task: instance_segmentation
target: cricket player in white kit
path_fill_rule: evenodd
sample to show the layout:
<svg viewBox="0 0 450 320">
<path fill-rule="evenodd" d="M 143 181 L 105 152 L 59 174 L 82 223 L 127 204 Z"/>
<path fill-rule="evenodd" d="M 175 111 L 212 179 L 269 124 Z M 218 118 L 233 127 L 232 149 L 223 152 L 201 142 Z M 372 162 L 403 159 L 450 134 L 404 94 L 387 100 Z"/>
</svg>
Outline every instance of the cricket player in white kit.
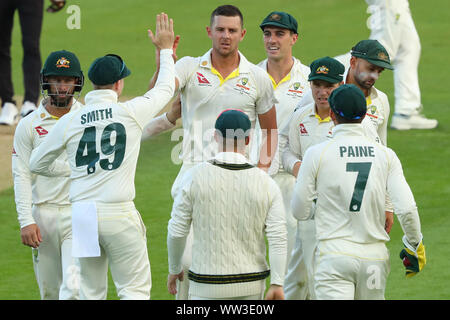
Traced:
<svg viewBox="0 0 450 320">
<path fill-rule="evenodd" d="M 309 67 L 301 63 L 299 59 L 292 56 L 292 49 L 298 40 L 298 24 L 295 18 L 286 12 L 275 11 L 266 16 L 260 25 L 263 32 L 264 47 L 268 58 L 262 61 L 258 65 L 268 73 L 273 85 L 275 96 L 278 102 L 275 104 L 276 110 L 277 127 L 282 128 L 290 117 L 298 102 L 302 97 L 305 90 L 309 88 L 308 75 L 310 71 Z M 293 217 L 290 211 L 291 194 L 295 183 L 295 177 L 284 170 L 280 156 L 280 149 L 277 148 L 272 164 L 268 171 L 280 188 L 282 192 L 286 213 L 288 237 L 287 261 L 289 261 L 290 256 L 295 240 L 295 236 L 297 228 L 297 221 Z M 261 139 L 260 131 L 256 131 L 257 135 L 256 138 Z"/>
<path fill-rule="evenodd" d="M 96 59 L 91 65 L 88 75 L 95 88 L 85 96 L 86 106 L 81 110 L 68 115 L 60 120 L 46 140 L 31 156 L 30 167 L 33 172 L 46 174 L 49 165 L 66 149 L 71 171 L 70 199 L 72 204 L 73 254 L 79 257 L 81 274 L 80 299 L 105 299 L 107 292 L 107 279 L 108 263 L 120 299 L 149 299 L 151 286 L 150 264 L 148 257 L 145 228 L 133 201 L 135 194 L 134 179 L 143 128 L 169 101 L 174 93 L 174 63 L 172 58 L 173 22 L 166 14 L 162 13 L 156 18 L 156 35 L 149 31 L 149 35 L 154 45 L 161 49 L 161 69 L 155 87 L 143 95 L 123 103 L 118 103 L 117 100 L 123 89 L 123 78 L 131 74 L 121 58 L 115 55 L 109 55 Z"/>
<path fill-rule="evenodd" d="M 280 129 L 280 146 L 282 162 L 286 171 L 294 180 L 294 185 L 305 152 L 311 146 L 327 140 L 331 138 L 331 130 L 335 126 L 329 115 L 330 110 L 328 102 L 328 98 L 332 91 L 343 83 L 344 66 L 334 58 L 324 57 L 313 61 L 310 66 L 311 71 L 307 79 L 311 82 L 311 90 L 314 102 L 302 108 L 298 108 L 289 118 L 284 127 Z M 295 220 L 298 224 L 295 243 L 289 263 L 284 287 L 287 300 L 297 300 L 314 299 L 313 264 L 313 256 L 316 245 L 315 228 L 314 220 L 300 221 Z"/>
<path fill-rule="evenodd" d="M 342 63 L 346 68 L 344 75 L 344 83 L 353 84 L 357 86 L 362 90 L 366 97 L 367 111 L 367 117 L 363 121 L 371 123 L 376 132 L 379 137 L 382 144 L 387 146 L 387 129 L 390 110 L 389 102 L 386 94 L 374 87 L 375 84 L 382 72 L 386 69 L 392 70 L 393 68 L 390 62 L 389 54 L 383 46 L 376 40 L 361 40 L 352 48 L 350 57 L 346 55 L 335 57 L 335 59 Z M 297 107 L 303 107 L 313 101 L 311 93 L 307 92 L 302 100 L 301 99 Z M 365 130 L 370 130 L 367 126 Z"/>
<path fill-rule="evenodd" d="M 418 68 L 420 57 L 421 46 L 420 41 L 411 13 L 408 0 L 365 0 L 369 7 L 367 11 L 371 13 L 368 25 L 371 31 L 369 38 L 377 40 L 386 48 L 392 61 L 394 68 L 395 110 L 391 122 L 391 127 L 398 130 L 421 129 L 433 129 L 438 125 L 438 121 L 434 119 L 427 119 L 421 112 L 422 107 L 418 73 Z"/>
<path fill-rule="evenodd" d="M 331 110 L 330 114 L 336 126 L 333 130 L 333 138 L 308 149 L 301 165 L 293 196 L 292 209 L 295 217 L 300 220 L 310 219 L 313 213 L 311 209 L 313 201 L 317 201 L 314 215 L 318 245 L 316 253 L 314 278 L 315 282 L 315 295 L 317 299 L 384 299 L 385 285 L 390 268 L 388 251 L 384 243 L 390 239 L 385 230 L 385 204 L 386 192 L 390 196 L 400 223 L 405 233 L 403 240 L 406 248 L 401 253 L 406 269 L 407 276 L 411 276 L 420 271 L 426 263 L 425 252 L 417 207 L 412 193 L 404 177 L 400 161 L 392 150 L 367 138 L 360 124 L 367 111 L 365 96 L 360 89 L 353 85 L 343 85 L 333 91 L 329 99 Z"/>
<path fill-rule="evenodd" d="M 185 173 L 181 189 L 175 198 L 167 235 L 169 263 L 168 289 L 171 294 L 176 294 L 176 280 L 185 277 L 181 261 L 187 236 L 192 224 L 194 235 L 192 254 L 192 262 L 188 274 L 190 282 L 189 291 L 189 299 L 198 300 L 210 299 L 255 300 L 262 299 L 265 289 L 265 277 L 271 277 L 266 299 L 283 299 L 283 287 L 286 256 L 286 222 L 283 202 L 280 190 L 270 176 L 262 170 L 251 165 L 245 155 L 245 147 L 249 143 L 251 122 L 246 114 L 239 110 L 227 110 L 219 115 L 215 125 L 216 130 L 215 137 L 219 147 L 219 153 L 211 160 L 196 165 Z M 265 234 L 268 240 L 270 269 L 267 265 L 266 255 Z"/>
<path fill-rule="evenodd" d="M 42 143 L 62 116 L 68 113 L 78 112 L 82 106 L 77 100 L 84 83 L 84 79 L 78 59 L 72 52 L 63 50 L 52 52 L 47 58 L 41 73 L 40 82 L 42 93 L 44 97 L 37 110 L 22 119 L 17 126 L 14 137 L 14 147 L 12 157 L 12 169 L 14 184 L 16 207 L 21 230 L 22 243 L 32 247 L 34 269 L 39 288 L 41 299 L 78 299 L 79 275 L 79 267 L 77 261 L 71 255 L 72 240 L 71 219 L 71 208 L 69 199 L 70 173 L 66 153 L 61 154 L 56 161 L 54 170 L 57 175 L 66 175 L 66 177 L 59 176 L 47 177 L 31 173 L 29 166 L 31 152 Z"/>
<path fill-rule="evenodd" d="M 212 12 L 210 24 L 207 28 L 208 35 L 212 41 L 212 48 L 201 57 L 184 57 L 176 62 L 176 88 L 180 90 L 182 113 L 182 121 L 184 132 L 181 157 L 183 164 L 172 187 L 172 198 L 176 198 L 184 172 L 196 164 L 212 158 L 217 152 L 217 143 L 214 139 L 214 127 L 215 121 L 221 112 L 230 108 L 239 108 L 248 115 L 253 129 L 257 120 L 263 130 L 263 136 L 259 161 L 255 159 L 251 162 L 267 171 L 270 165 L 278 143 L 277 124 L 276 119 L 275 98 L 271 81 L 266 72 L 248 61 L 238 49 L 238 45 L 244 38 L 246 31 L 243 27 L 243 20 L 241 12 L 236 6 L 226 5 L 217 8 Z M 177 291 L 177 299 L 188 299 L 188 281 L 182 281 Z M 184 261 L 186 273 L 190 265 L 192 234 L 188 237 Z M 246 150 L 252 150 L 250 145 Z"/>
</svg>

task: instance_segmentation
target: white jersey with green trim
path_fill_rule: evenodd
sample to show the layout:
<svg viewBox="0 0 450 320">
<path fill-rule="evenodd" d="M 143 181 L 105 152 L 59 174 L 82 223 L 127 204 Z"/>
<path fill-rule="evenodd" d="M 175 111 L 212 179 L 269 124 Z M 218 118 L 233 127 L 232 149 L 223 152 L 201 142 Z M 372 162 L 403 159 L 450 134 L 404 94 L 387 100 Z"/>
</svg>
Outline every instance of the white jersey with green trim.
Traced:
<svg viewBox="0 0 450 320">
<path fill-rule="evenodd" d="M 310 87 L 308 79 L 310 68 L 300 62 L 300 60 L 294 57 L 294 63 L 289 74 L 277 84 L 275 84 L 274 80 L 271 78 L 274 89 L 275 96 L 278 102 L 275 104 L 276 110 L 278 132 L 280 135 L 280 129 L 286 125 L 300 100 L 303 96 L 305 92 L 309 91 Z M 284 171 L 281 159 L 280 148 L 278 148 L 273 159 L 269 173 L 272 175 L 279 171 Z M 267 72 L 267 63 L 268 59 L 265 59 L 257 65 Z M 262 140 L 260 131 L 257 137 L 258 141 Z M 259 128 L 259 123 L 256 127 Z"/>
<path fill-rule="evenodd" d="M 363 129 L 360 124 L 341 124 L 334 127 L 332 139 L 311 147 L 305 153 L 293 195 L 292 208 L 294 216 L 301 221 L 311 218 L 312 212 L 311 208 L 313 200 L 317 198 L 315 213 L 316 231 L 318 241 L 340 239 L 366 244 L 382 241 L 389 241 L 389 236 L 385 230 L 385 199 L 387 194 L 391 197 L 395 213 L 400 216 L 409 213 L 417 215 L 417 207 L 412 193 L 404 177 L 401 164 L 394 151 L 365 137 Z M 414 230 L 420 231 L 420 227 L 415 226 Z"/>
<path fill-rule="evenodd" d="M 18 218 L 21 228 L 36 223 L 32 215 L 32 205 L 48 204 L 59 205 L 66 205 L 70 204 L 69 197 L 69 191 L 70 183 L 69 178 L 70 170 L 67 160 L 66 153 L 62 153 L 54 163 L 53 171 L 58 175 L 53 177 L 48 177 L 31 173 L 29 166 L 30 157 L 33 150 L 39 146 L 45 139 L 59 119 L 51 115 L 45 108 L 42 101 L 35 111 L 21 120 L 15 130 L 12 157 L 12 172 L 14 180 L 14 185 L 16 208 L 18 214 Z M 71 107 L 70 112 L 75 112 L 81 109 L 83 105 L 76 101 Z"/>
<path fill-rule="evenodd" d="M 118 102 L 117 92 L 108 89 L 102 90 L 94 90 L 88 93 L 85 98 L 86 106 L 79 111 L 66 115 L 59 120 L 43 144 L 33 152 L 30 162 L 30 169 L 37 173 L 48 174 L 48 166 L 65 148 L 71 170 L 70 202 L 83 201 L 97 201 L 111 203 L 132 201 L 135 196 L 134 178 L 140 147 L 142 131 L 145 126 L 170 100 L 174 93 L 175 80 L 174 75 L 174 64 L 171 56 L 172 49 L 161 50 L 161 68 L 156 85 L 144 95 L 125 102 Z"/>
<path fill-rule="evenodd" d="M 367 125 L 367 132 L 372 132 L 374 139 L 378 138 L 383 145 L 387 146 L 387 128 L 390 111 L 389 101 L 387 95 L 373 86 L 370 90 L 369 94 L 366 98 L 367 110 L 366 116 L 363 121 L 368 124 L 372 124 L 373 129 L 370 129 Z M 304 95 L 297 105 L 297 108 L 301 108 L 313 102 L 312 92 L 309 89 Z M 348 75 L 350 63 L 348 59 L 344 59 L 344 60 L 336 58 L 336 60 L 340 61 L 346 68 L 343 78 L 345 83 Z M 347 55 L 343 55 L 345 58 Z"/>
<path fill-rule="evenodd" d="M 183 147 L 180 157 L 184 163 L 198 163 L 211 159 L 217 153 L 218 147 L 214 137 L 214 128 L 215 122 L 220 113 L 227 109 L 239 109 L 247 114 L 254 129 L 258 115 L 270 111 L 276 102 L 271 82 L 266 72 L 248 61 L 243 54 L 239 52 L 240 59 L 238 68 L 224 80 L 211 64 L 211 49 L 200 57 L 184 57 L 176 62 L 176 74 L 181 92 L 182 122 L 184 130 Z M 252 138 L 249 145 L 254 143 Z"/>
</svg>

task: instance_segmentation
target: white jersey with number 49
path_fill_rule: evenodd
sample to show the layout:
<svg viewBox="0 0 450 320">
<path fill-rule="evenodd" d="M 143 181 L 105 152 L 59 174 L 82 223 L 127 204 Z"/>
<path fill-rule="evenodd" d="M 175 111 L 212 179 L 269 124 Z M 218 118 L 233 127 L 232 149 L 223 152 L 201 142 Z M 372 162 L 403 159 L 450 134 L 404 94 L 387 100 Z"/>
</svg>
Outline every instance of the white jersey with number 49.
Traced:
<svg viewBox="0 0 450 320">
<path fill-rule="evenodd" d="M 400 162 L 394 151 L 375 142 L 364 136 L 363 127 L 359 124 L 336 125 L 333 131 L 333 138 L 329 140 L 309 148 L 305 154 L 294 191 L 293 200 L 293 215 L 302 220 L 310 218 L 312 201 L 317 197 L 315 216 L 317 237 L 319 241 L 335 239 L 341 239 L 364 244 L 390 240 L 384 228 L 385 224 L 385 202 L 386 192 L 390 196 L 396 213 L 400 214 L 416 210 L 416 205 L 411 191 L 404 177 Z"/>
<path fill-rule="evenodd" d="M 77 112 L 68 114 L 61 118 L 43 143 L 33 152 L 30 162 L 30 166 L 33 172 L 45 174 L 54 158 L 65 149 L 71 170 L 71 183 L 69 195 L 71 202 L 81 201 L 120 202 L 132 201 L 135 196 L 134 178 L 140 147 L 142 131 L 144 127 L 170 100 L 174 92 L 174 68 L 171 50 L 161 50 L 161 70 L 155 87 L 142 96 L 123 103 L 117 101 L 117 93 L 112 90 L 95 90 L 88 93 L 85 98 L 86 106 Z"/>
</svg>

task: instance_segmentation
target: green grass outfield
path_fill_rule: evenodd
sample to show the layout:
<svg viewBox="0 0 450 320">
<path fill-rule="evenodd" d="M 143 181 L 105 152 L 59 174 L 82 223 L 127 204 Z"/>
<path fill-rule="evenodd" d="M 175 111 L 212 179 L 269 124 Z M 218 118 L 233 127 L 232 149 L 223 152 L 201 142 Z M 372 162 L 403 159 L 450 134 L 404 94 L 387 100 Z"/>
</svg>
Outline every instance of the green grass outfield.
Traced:
<svg viewBox="0 0 450 320">
<path fill-rule="evenodd" d="M 450 299 L 449 237 L 450 223 L 448 205 L 450 190 L 448 162 L 450 155 L 449 103 L 450 95 L 447 85 L 450 68 L 447 60 L 450 49 L 450 30 L 447 20 L 450 3 L 445 0 L 411 1 L 411 8 L 422 45 L 422 54 L 419 72 L 425 115 L 439 119 L 439 127 L 432 131 L 388 132 L 388 145 L 396 151 L 403 165 L 405 175 L 414 193 L 419 210 L 427 253 L 427 264 L 422 273 L 411 279 L 404 279 L 404 269 L 398 256 L 402 247 L 401 238 L 402 232 L 397 219 L 391 233 L 391 240 L 388 244 L 391 254 L 391 268 L 386 291 L 386 299 Z M 211 47 L 205 31 L 211 10 L 224 2 L 202 0 L 193 2 L 168 0 L 164 1 L 132 0 L 126 2 L 119 0 L 69 0 L 68 4 L 77 4 L 81 9 L 81 30 L 68 30 L 65 23 L 69 15 L 64 11 L 57 14 L 45 14 L 41 43 L 41 49 L 43 60 L 52 51 L 63 49 L 74 51 L 80 59 L 86 75 L 90 64 L 96 57 L 109 53 L 116 53 L 122 56 L 133 74 L 126 79 L 124 96 L 132 96 L 144 93 L 153 71 L 154 49 L 147 37 L 147 28 L 154 28 L 155 14 L 163 10 L 174 18 L 176 33 L 182 36 L 177 56 L 201 55 Z M 366 3 L 362 0 L 272 1 L 264 6 L 260 0 L 230 1 L 243 11 L 247 34 L 240 48 L 250 61 L 257 63 L 265 57 L 259 23 L 272 10 L 283 10 L 292 13 L 299 21 L 300 39 L 293 52 L 307 65 L 317 57 L 338 55 L 347 51 L 358 41 L 368 37 Z M 165 287 L 167 276 L 166 230 L 171 208 L 170 188 L 179 168 L 170 161 L 172 148 L 179 142 L 170 140 L 171 133 L 166 133 L 143 143 L 136 174 L 136 205 L 146 224 L 153 283 L 151 299 L 172 299 Z M 0 252 L 0 299 L 40 299 L 32 267 L 31 250 L 21 244 L 12 187 L 0 193 L 0 231 L 2 248 Z M 12 47 L 14 83 L 17 95 L 22 95 L 21 47 L 19 25 L 16 20 Z M 393 88 L 392 73 L 386 69 L 376 86 L 388 94 L 393 109 Z M 116 299 L 114 286 L 110 280 L 108 299 Z M 83 91 L 83 96 L 92 88 L 88 82 Z"/>
</svg>

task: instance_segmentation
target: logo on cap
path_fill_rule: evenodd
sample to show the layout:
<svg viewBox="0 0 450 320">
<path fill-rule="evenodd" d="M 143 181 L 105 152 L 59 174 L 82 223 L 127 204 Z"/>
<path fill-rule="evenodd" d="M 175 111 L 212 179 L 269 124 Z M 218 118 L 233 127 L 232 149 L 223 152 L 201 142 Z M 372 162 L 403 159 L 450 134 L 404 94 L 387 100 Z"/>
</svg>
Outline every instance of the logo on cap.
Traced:
<svg viewBox="0 0 450 320">
<path fill-rule="evenodd" d="M 57 68 L 70 68 L 70 61 L 65 58 L 66 57 L 61 57 L 61 58 L 57 60 L 56 65 Z"/>
<path fill-rule="evenodd" d="M 388 61 L 388 59 L 387 55 L 383 52 L 379 52 L 378 54 L 378 58 L 381 60 Z"/>
<path fill-rule="evenodd" d="M 316 71 L 317 74 L 328 74 L 329 70 L 326 66 L 321 66 L 317 68 Z"/>
<path fill-rule="evenodd" d="M 273 21 L 277 21 L 281 20 L 281 16 L 278 14 L 272 14 L 269 19 Z"/>
</svg>

